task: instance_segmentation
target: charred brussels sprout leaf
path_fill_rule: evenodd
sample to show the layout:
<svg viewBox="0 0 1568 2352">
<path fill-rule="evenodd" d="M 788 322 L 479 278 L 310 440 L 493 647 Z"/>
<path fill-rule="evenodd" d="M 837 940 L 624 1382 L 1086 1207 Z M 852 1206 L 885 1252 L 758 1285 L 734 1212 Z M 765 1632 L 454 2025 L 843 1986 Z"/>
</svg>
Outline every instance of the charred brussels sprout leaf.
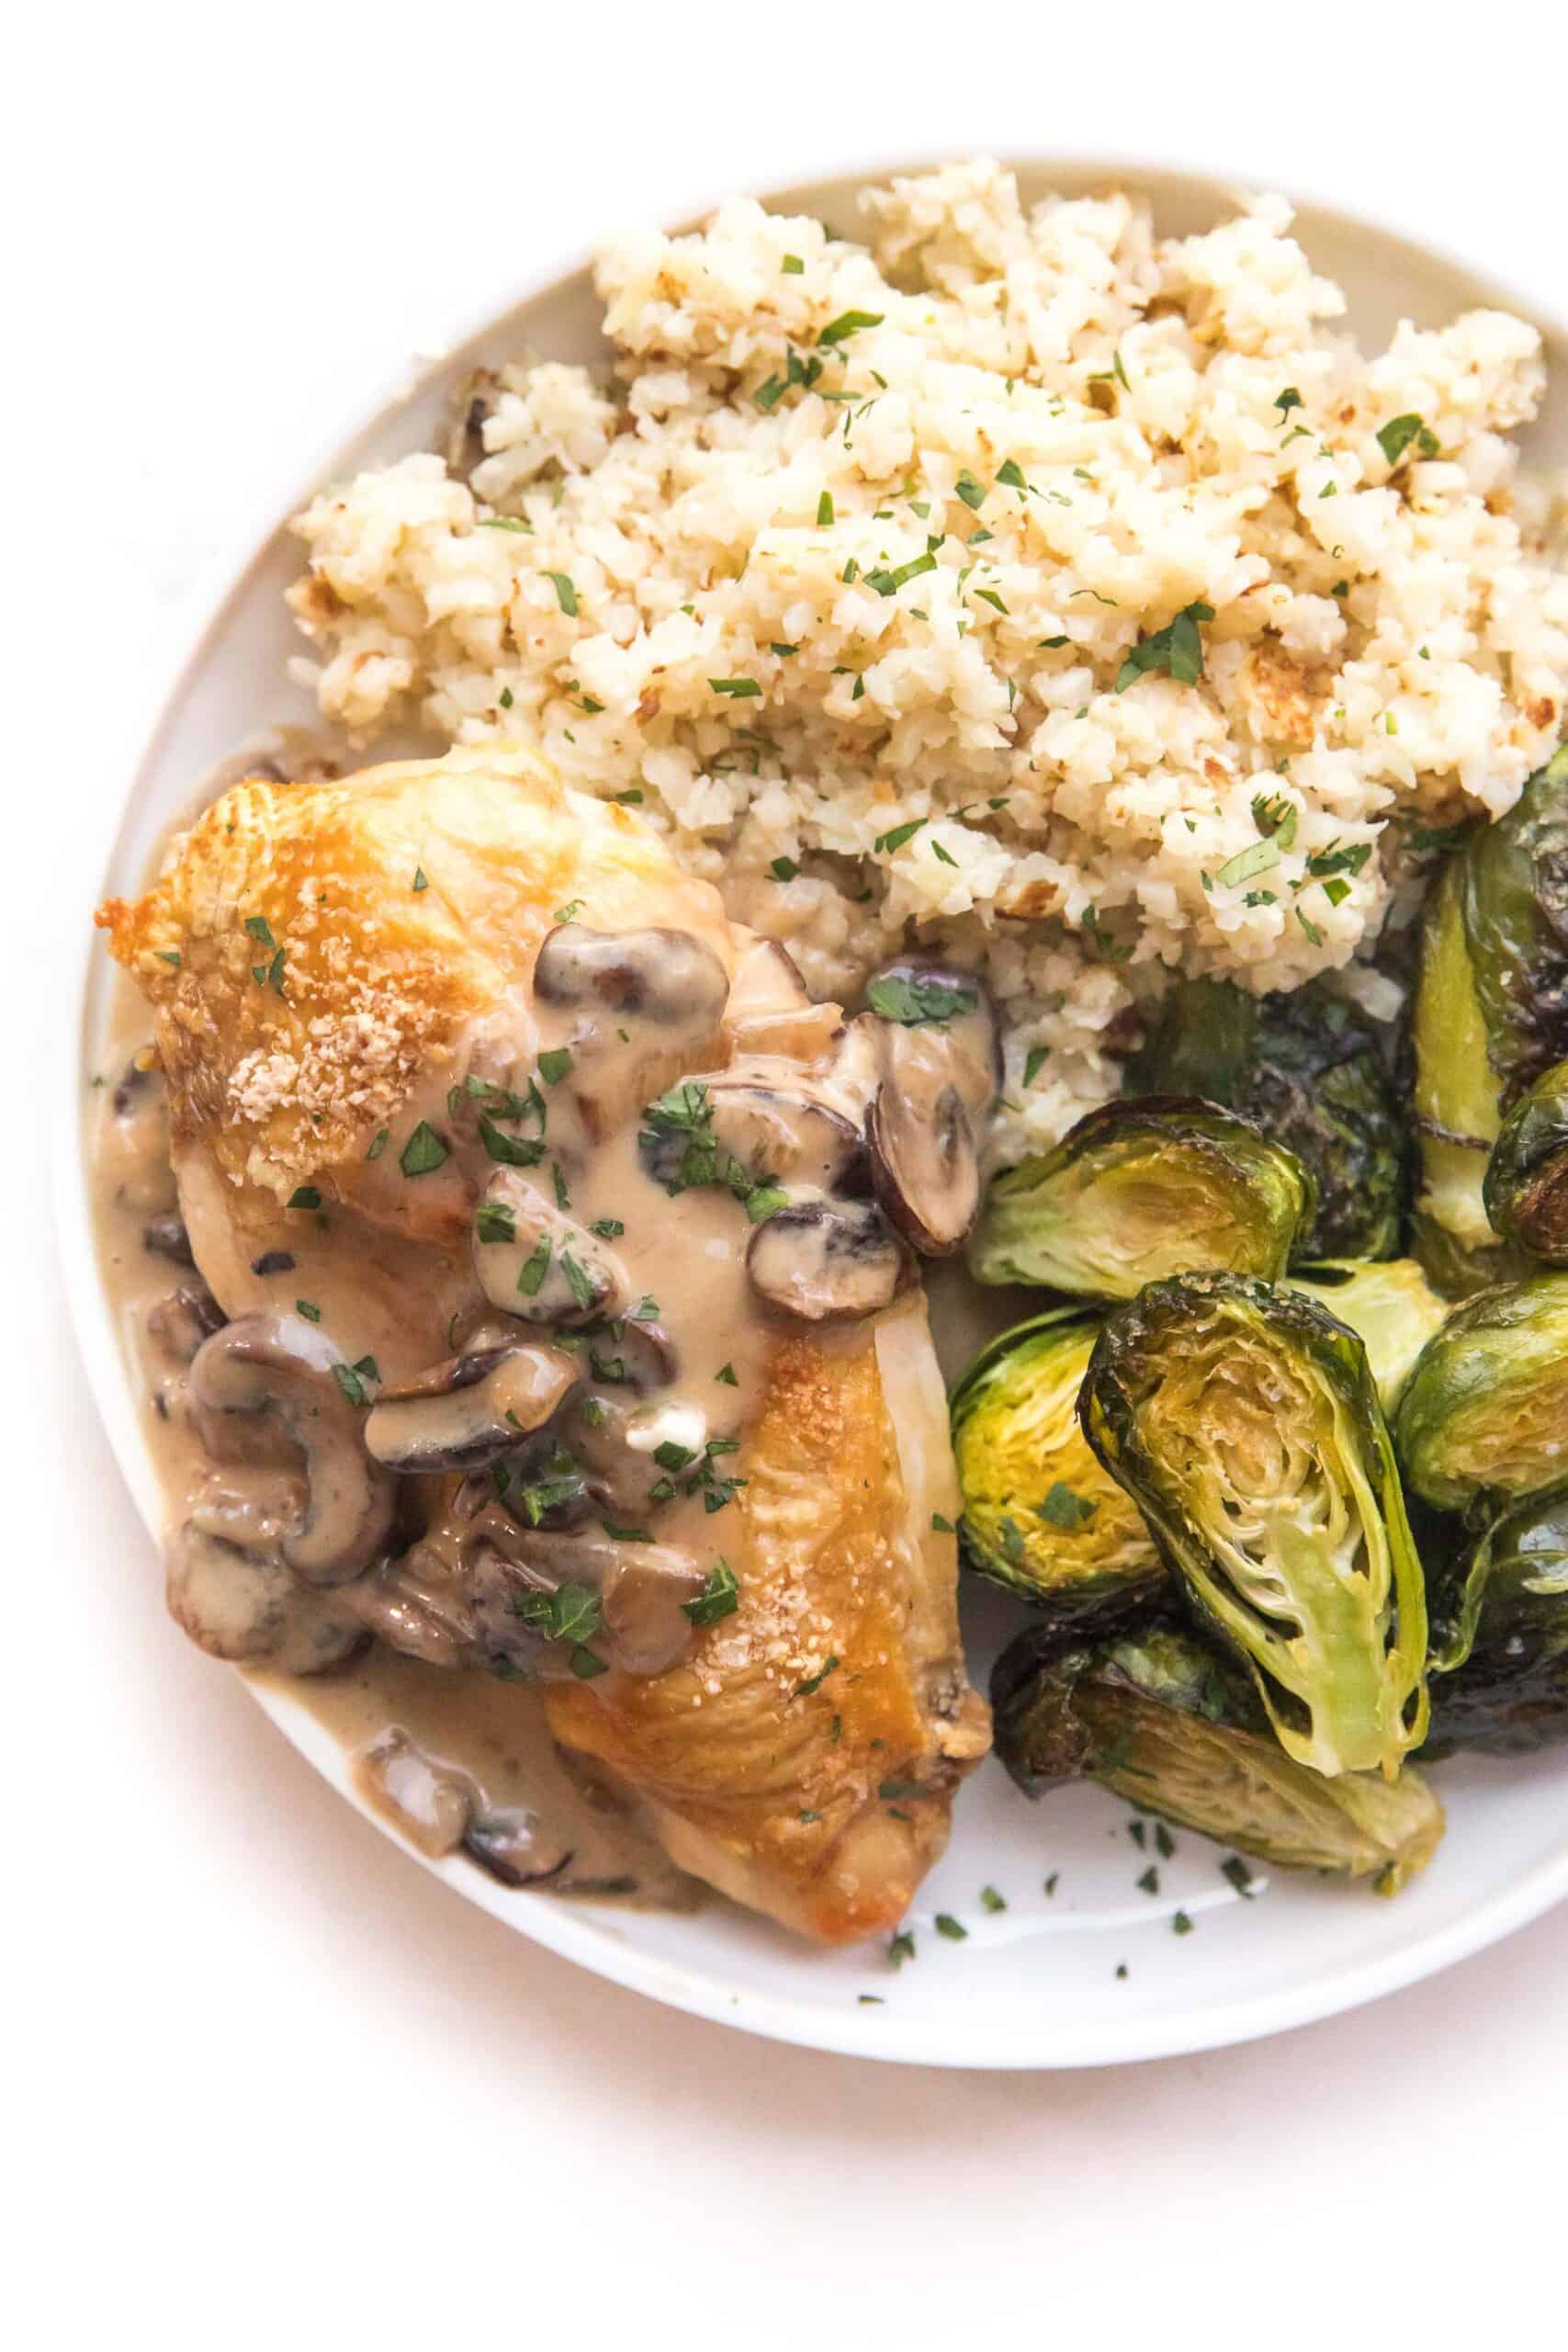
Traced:
<svg viewBox="0 0 1568 2352">
<path fill-rule="evenodd" d="M 1423 1351 L 1405 1390 L 1397 1419 L 1398 1450 L 1407 1480 L 1414 1490 L 1441 1509 L 1462 1510 L 1489 1496 L 1498 1502 L 1542 1491 L 1568 1473 L 1568 1274 L 1549 1274 L 1529 1282 L 1497 1285 L 1456 1307 Z"/>
<path fill-rule="evenodd" d="M 1303 1295 L 1225 1275 L 1200 1275 L 1157 1283 L 1108 1317 L 1093 1352 L 1079 1407 L 1086 1432 L 1100 1459 L 1136 1501 L 1159 1539 L 1187 1604 L 1251 1673 L 1280 1742 L 1293 1759 L 1326 1775 L 1380 1768 L 1389 1778 L 1426 1732 L 1427 1617 L 1421 1570 L 1406 1517 L 1393 1453 L 1361 1340 Z"/>
<path fill-rule="evenodd" d="M 1320 982 L 1257 998 L 1227 980 L 1200 979 L 1178 984 L 1163 1001 L 1158 1023 L 1126 1070 L 1127 1092 L 1172 1090 L 1205 1098 L 1244 1114 L 1300 1159 L 1316 1183 L 1316 1211 L 1297 1239 L 1296 1262 L 1335 1257 L 1384 1258 L 1399 1250 L 1405 1192 L 1405 1127 L 1375 1027 L 1359 1009 Z"/>
<path fill-rule="evenodd" d="M 1031 1795 L 1078 1777 L 1092 1777 L 1139 1806 L 1268 1862 L 1373 1878 L 1380 1893 L 1392 1894 L 1427 1865 L 1441 1837 L 1445 1821 L 1438 1799 L 1408 1765 L 1393 1782 L 1375 1773 L 1325 1778 L 1281 1750 L 1247 1676 L 1190 1630 L 1164 1623 L 1090 1645 L 1032 1630 L 1017 1637 L 999 1658 L 991 1685 L 998 1753 L 1014 1780 Z"/>
<path fill-rule="evenodd" d="M 1530 1257 L 1554 1266 L 1568 1265 L 1568 1064 L 1565 1060 L 1548 1071 L 1519 1099 L 1505 1121 L 1486 1168 L 1483 1189 L 1485 1210 L 1497 1234 Z"/>
<path fill-rule="evenodd" d="M 1501 1081 L 1505 1109 L 1568 1052 L 1568 744 L 1529 781 L 1514 808 L 1495 822 L 1476 829 L 1459 861 L 1465 933 L 1492 1069 Z"/>
<path fill-rule="evenodd" d="M 1473 1749 L 1498 1754 L 1522 1753 L 1568 1738 L 1568 1485 L 1521 1504 L 1494 1521 L 1459 1566 L 1465 1655 L 1454 1670 L 1434 1676 L 1429 1753 Z"/>
<path fill-rule="evenodd" d="M 964 1510 L 959 1532 L 965 1563 L 1047 1611 L 1054 1624 L 1100 1624 L 1136 1608 L 1165 1586 L 1165 1573 L 1141 1515 L 1089 1450 L 1077 1419 L 1077 1396 L 1099 1329 L 1095 1317 L 1071 1307 L 1048 1314 L 1005 1332 L 980 1355 L 955 1388 L 952 1401 L 953 1445 Z"/>
<path fill-rule="evenodd" d="M 1444 868 L 1427 912 L 1413 1026 L 1416 1123 L 1421 1140 L 1422 1179 L 1415 1227 L 1416 1251 L 1439 1286 L 1461 1295 L 1524 1269 L 1493 1232 L 1483 1191 L 1486 1165 L 1504 1117 L 1534 1083 L 1568 1055 L 1568 751 L 1565 745 L 1528 784 L 1511 812 L 1476 829 Z"/>
<path fill-rule="evenodd" d="M 1290 1286 L 1320 1305 L 1361 1337 L 1384 1414 L 1392 1417 L 1424 1347 L 1443 1322 L 1448 1309 L 1414 1260 L 1397 1259 L 1371 1262 L 1329 1263 L 1316 1266 L 1292 1280 Z"/>
<path fill-rule="evenodd" d="M 1193 1268 L 1228 1270 L 1272 1279 L 1283 1272 L 1295 1241 L 1313 1214 L 1313 1182 L 1293 1155 L 1262 1136 L 1251 1123 L 1192 1097 L 1153 1096 L 1109 1102 L 1081 1119 L 1055 1149 L 1008 1170 L 991 1183 L 970 1249 L 971 1270 L 983 1283 L 1031 1283 L 1091 1296 L 1131 1297 L 1150 1280 Z"/>
</svg>

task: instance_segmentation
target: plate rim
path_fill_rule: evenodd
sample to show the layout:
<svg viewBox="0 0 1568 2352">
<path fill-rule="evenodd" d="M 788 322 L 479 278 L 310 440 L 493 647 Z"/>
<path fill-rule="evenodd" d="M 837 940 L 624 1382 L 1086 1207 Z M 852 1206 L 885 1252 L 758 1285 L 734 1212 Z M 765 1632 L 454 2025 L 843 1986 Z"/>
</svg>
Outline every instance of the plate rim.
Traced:
<svg viewBox="0 0 1568 2352">
<path fill-rule="evenodd" d="M 976 2041 L 972 2012 L 960 2037 L 940 2019 L 829 2007 L 722 1982 L 717 1969 L 677 1962 L 605 1931 L 600 1912 L 559 1903 L 517 1905 L 515 1895 L 451 1860 L 424 1857 L 360 1797 L 332 1736 L 288 1693 L 242 1677 L 246 1690 L 283 1736 L 394 1848 L 509 1928 L 597 1975 L 679 2010 L 782 2043 L 887 2063 L 982 2071 L 1040 2071 L 1135 2063 L 1237 2045 L 1322 2020 L 1382 1998 L 1490 1947 L 1568 1896 L 1568 1841 L 1468 1912 L 1392 1951 L 1283 1988 L 1120 2019 L 1042 2025 L 1026 2051 Z M 98 948 L 91 916 L 165 728 L 289 521 L 360 438 L 520 310 L 554 296 L 592 266 L 592 251 L 577 247 L 514 282 L 503 296 L 437 323 L 423 347 L 339 402 L 304 460 L 276 462 L 239 524 L 225 533 L 175 623 L 154 645 L 145 693 L 132 697 L 104 767 L 119 780 L 59 857 L 56 898 L 66 952 L 77 959 L 62 1011 L 63 1051 L 50 1055 L 52 1224 L 77 1356 L 130 1500 L 155 1545 L 157 1491 L 96 1259 L 86 1177 L 84 1088 Z M 1285 189 L 1168 151 L 1134 159 L 1072 149 L 1002 155 L 1003 169 L 1091 176 L 1158 198 L 1159 180 L 1247 196 L 1280 192 L 1295 208 L 1409 250 L 1472 281 L 1483 298 L 1568 341 L 1568 318 L 1492 269 L 1472 248 L 1431 242 L 1398 210 L 1366 215 L 1304 183 Z M 851 163 L 757 191 L 704 188 L 664 212 L 681 232 L 728 196 L 750 193 L 775 210 L 823 188 L 871 185 L 968 157 L 970 145 L 919 157 Z"/>
</svg>

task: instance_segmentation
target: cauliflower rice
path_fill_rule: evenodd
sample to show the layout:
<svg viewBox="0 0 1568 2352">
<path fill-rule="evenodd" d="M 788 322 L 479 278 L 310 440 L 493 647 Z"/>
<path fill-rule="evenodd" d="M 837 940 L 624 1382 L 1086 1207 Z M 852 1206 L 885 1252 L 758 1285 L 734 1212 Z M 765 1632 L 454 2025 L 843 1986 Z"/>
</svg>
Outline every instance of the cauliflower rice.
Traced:
<svg viewBox="0 0 1568 2352">
<path fill-rule="evenodd" d="M 864 193 L 865 245 L 736 198 L 698 234 L 626 238 L 596 264 L 614 369 L 519 362 L 478 387 L 479 463 L 418 453 L 320 495 L 296 523 L 310 561 L 289 601 L 319 656 L 294 665 L 356 744 L 410 719 L 457 743 L 525 738 L 579 786 L 640 802 L 738 916 L 790 946 L 817 993 L 852 995 L 873 963 L 912 936 L 988 973 L 1010 1034 L 998 1156 L 1017 1157 L 1114 1091 L 1139 1005 L 1175 969 L 1272 989 L 1327 970 L 1383 1012 L 1397 992 L 1369 967 L 1407 829 L 1504 811 L 1560 739 L 1568 695 L 1568 578 L 1552 498 L 1518 481 L 1511 432 L 1534 413 L 1544 384 L 1540 335 L 1511 315 L 1477 310 L 1434 334 L 1405 324 L 1371 357 L 1333 324 L 1346 306 L 1290 235 L 1290 206 L 1264 197 L 1205 236 L 1161 241 L 1144 205 L 1123 195 L 1021 206 L 1010 174 L 976 161 Z"/>
</svg>

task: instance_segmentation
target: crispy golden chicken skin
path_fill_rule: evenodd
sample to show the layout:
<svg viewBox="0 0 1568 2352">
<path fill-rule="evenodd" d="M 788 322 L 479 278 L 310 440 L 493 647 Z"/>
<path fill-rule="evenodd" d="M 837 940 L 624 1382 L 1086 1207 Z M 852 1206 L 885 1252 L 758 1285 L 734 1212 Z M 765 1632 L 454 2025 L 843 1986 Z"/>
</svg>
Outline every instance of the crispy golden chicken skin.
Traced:
<svg viewBox="0 0 1568 2352">
<path fill-rule="evenodd" d="M 373 770 L 337 784 L 238 785 L 176 841 L 153 888 L 97 917 L 153 1007 L 183 1213 L 197 1264 L 234 1329 L 271 1320 L 243 1370 L 291 1344 L 277 1319 L 301 1292 L 317 1313 L 310 1345 L 414 1393 L 375 1428 L 409 1430 L 441 1381 L 446 1454 L 401 1436 L 395 1527 L 370 1568 L 333 1588 L 334 1621 L 357 1609 L 381 1638 L 457 1672 L 512 1671 L 534 1642 L 556 1739 L 635 1800 L 681 1867 L 811 1938 L 839 1943 L 896 1925 L 946 1838 L 953 1788 L 988 1746 L 988 1715 L 964 1677 L 956 1619 L 955 1497 L 942 1390 L 908 1250 L 886 1234 L 887 1295 L 818 1322 L 760 1297 L 746 1260 L 775 1167 L 716 1182 L 679 1157 L 728 1085 L 739 1149 L 801 1154 L 791 1195 L 804 1232 L 860 1146 L 835 1011 L 810 1006 L 785 960 L 728 921 L 714 889 L 680 873 L 659 837 L 630 811 L 574 794 L 531 754 L 483 751 Z M 548 1344 L 569 1369 L 508 1392 L 566 1396 L 547 1423 L 491 1433 L 442 1365 Z M 649 1139 L 646 1107 L 673 1086 L 689 1126 Z M 555 1636 L 551 1595 L 574 1595 L 581 1638 Z M 877 1213 L 860 1197 L 846 1211 L 857 1248 Z M 626 1647 L 634 1591 L 641 1651 Z"/>
</svg>

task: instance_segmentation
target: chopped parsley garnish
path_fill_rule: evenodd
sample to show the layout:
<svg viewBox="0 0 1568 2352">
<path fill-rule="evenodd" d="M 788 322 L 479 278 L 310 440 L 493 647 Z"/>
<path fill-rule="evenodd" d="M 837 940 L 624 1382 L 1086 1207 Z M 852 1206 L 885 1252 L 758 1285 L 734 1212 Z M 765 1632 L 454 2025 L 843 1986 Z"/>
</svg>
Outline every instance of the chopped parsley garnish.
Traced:
<svg viewBox="0 0 1568 2352">
<path fill-rule="evenodd" d="M 887 854 L 895 852 L 908 842 L 922 830 L 928 820 L 914 820 L 902 824 L 876 837 L 873 844 L 876 854 Z"/>
<path fill-rule="evenodd" d="M 795 860 L 787 856 L 781 855 L 771 862 L 769 870 L 773 878 L 782 883 L 789 882 L 799 875 L 801 868 Z"/>
<path fill-rule="evenodd" d="M 819 527 L 829 526 L 835 521 L 834 503 L 830 492 L 824 491 L 819 497 L 817 512 L 817 523 Z"/>
<path fill-rule="evenodd" d="M 973 511 L 977 511 L 983 503 L 987 493 L 982 485 L 966 469 L 961 471 L 954 485 L 955 495 Z"/>
<path fill-rule="evenodd" d="M 840 1662 L 836 1655 L 830 1655 L 818 1672 L 796 1685 L 793 1695 L 797 1697 L 814 1694 L 828 1678 L 838 1668 Z"/>
<path fill-rule="evenodd" d="M 162 960 L 175 969 L 180 968 L 182 962 L 181 955 L 176 951 L 154 951 L 158 960 Z"/>
<path fill-rule="evenodd" d="M 475 1227 L 477 1238 L 482 1244 L 511 1244 L 516 1239 L 514 1213 L 512 1207 L 503 1203 L 487 1201 L 480 1204 L 476 1214 Z"/>
<path fill-rule="evenodd" d="M 653 1537 L 647 1529 L 616 1523 L 602 1517 L 599 1522 L 604 1533 L 615 1541 L 641 1544 L 653 1542 Z"/>
<path fill-rule="evenodd" d="M 1344 847 L 1335 846 L 1326 851 L 1311 854 L 1306 861 L 1307 874 L 1314 878 L 1343 873 L 1354 876 L 1359 874 L 1371 855 L 1372 843 L 1364 842 Z"/>
<path fill-rule="evenodd" d="M 945 1912 L 935 1915 L 933 1924 L 937 1932 L 947 1939 L 955 1941 L 966 1939 L 968 1931 L 957 1919 Z"/>
<path fill-rule="evenodd" d="M 803 258 L 792 254 L 787 254 L 783 256 L 781 266 L 783 274 L 793 275 L 804 275 L 805 266 Z"/>
<path fill-rule="evenodd" d="M 1043 1891 L 1047 1897 L 1054 1896 L 1056 1887 L 1059 1883 L 1060 1873 L 1054 1871 L 1043 1882 Z"/>
<path fill-rule="evenodd" d="M 1193 1930 L 1194 1922 L 1185 1911 L 1179 1909 L 1173 1916 L 1171 1924 L 1173 1932 L 1179 1936 L 1185 1936 Z"/>
<path fill-rule="evenodd" d="M 247 933 L 259 944 L 270 949 L 277 945 L 275 937 L 265 918 L 259 916 L 252 916 L 245 919 L 244 927 Z"/>
<path fill-rule="evenodd" d="M 414 893 L 421 893 L 429 888 L 428 878 L 421 867 L 416 869 L 412 886 Z"/>
<path fill-rule="evenodd" d="M 568 574 L 558 571 L 548 571 L 546 575 L 554 584 L 560 611 L 568 616 L 576 617 L 579 612 L 578 597 L 574 583 Z"/>
<path fill-rule="evenodd" d="M 482 517 L 477 526 L 517 534 L 531 535 L 531 526 L 522 520 L 509 517 Z"/>
<path fill-rule="evenodd" d="M 550 1638 L 578 1643 L 586 1642 L 602 1630 L 602 1611 L 599 1594 L 584 1584 L 569 1580 L 550 1593 L 530 1591 L 517 1596 L 511 1602 L 512 1612 Z"/>
<path fill-rule="evenodd" d="M 321 1318 L 321 1310 L 316 1303 L 298 1297 L 295 1303 L 297 1312 L 310 1323 L 319 1325 Z"/>
<path fill-rule="evenodd" d="M 1406 413 L 1391 420 L 1379 429 L 1376 437 L 1385 458 L 1391 468 L 1397 464 L 1412 442 L 1416 443 L 1418 456 L 1434 459 L 1439 453 L 1438 440 L 1417 413 Z"/>
<path fill-rule="evenodd" d="M 891 1938 L 887 1949 L 887 1957 L 892 1966 L 897 1968 L 916 1958 L 916 1946 L 913 1932 L 903 1928 Z"/>
<path fill-rule="evenodd" d="M 360 1368 L 340 1362 L 333 1364 L 331 1368 L 333 1376 L 344 1395 L 352 1405 L 358 1407 L 367 1407 L 370 1399 Z"/>
<path fill-rule="evenodd" d="M 291 1209 L 317 1210 L 321 1206 L 321 1195 L 316 1186 L 303 1185 L 296 1188 L 286 1205 Z"/>
<path fill-rule="evenodd" d="M 613 1217 L 605 1217 L 593 1221 L 590 1229 L 596 1237 L 606 1239 L 615 1239 L 624 1236 L 626 1229 L 624 1222 Z"/>
<path fill-rule="evenodd" d="M 1139 1890 L 1150 1895 L 1157 1895 L 1159 1889 L 1159 1879 L 1157 1866 L 1150 1864 L 1135 1882 Z"/>
<path fill-rule="evenodd" d="M 1022 1079 L 1022 1083 L 1025 1089 L 1032 1087 L 1049 1055 L 1049 1048 L 1040 1043 L 1030 1046 L 1025 1061 Z"/>
<path fill-rule="evenodd" d="M 519 1273 L 517 1286 L 520 1294 L 526 1296 L 536 1296 L 549 1269 L 552 1251 L 551 1238 L 547 1233 L 540 1237 Z"/>
<path fill-rule="evenodd" d="M 785 380 L 775 372 L 772 373 L 752 395 L 753 404 L 764 413 L 770 413 L 782 398 L 787 387 Z"/>
<path fill-rule="evenodd" d="M 572 1068 L 572 1053 L 570 1048 L 563 1047 L 542 1052 L 538 1058 L 539 1074 L 547 1084 L 557 1084 Z"/>
<path fill-rule="evenodd" d="M 1049 1524 L 1066 1532 L 1074 1532 L 1094 1518 L 1099 1509 L 1098 1503 L 1080 1497 L 1063 1482 L 1056 1482 L 1051 1487 L 1043 1502 L 1036 1506 L 1037 1516 Z"/>
<path fill-rule="evenodd" d="M 550 1510 L 581 1499 L 585 1491 L 584 1480 L 573 1468 L 551 1478 L 523 1487 L 515 1498 L 530 1524 L 537 1527 Z"/>
<path fill-rule="evenodd" d="M 585 902 L 580 899 L 573 899 L 554 910 L 553 920 L 556 923 L 563 925 L 572 922 Z"/>
<path fill-rule="evenodd" d="M 996 479 L 998 482 L 1021 491 L 1026 490 L 1027 485 L 1021 470 L 1014 460 L 1010 458 L 998 468 Z"/>
<path fill-rule="evenodd" d="M 950 1535 L 956 1532 L 953 1522 L 942 1514 L 932 1511 L 931 1518 L 931 1527 L 932 1532 Z"/>
<path fill-rule="evenodd" d="M 735 699 L 761 697 L 761 684 L 748 677 L 732 678 L 710 678 L 707 683 L 715 693 Z"/>
<path fill-rule="evenodd" d="M 979 1899 L 983 1909 L 991 1914 L 997 1914 L 1007 1910 L 1007 1901 L 994 1886 L 988 1884 L 981 1888 Z"/>
<path fill-rule="evenodd" d="M 400 1166 L 404 1176 L 412 1179 L 437 1169 L 449 1158 L 449 1147 L 428 1121 L 421 1120 L 411 1134 L 400 1156 Z"/>
<path fill-rule="evenodd" d="M 1253 1899 L 1253 1874 L 1247 1862 L 1237 1854 L 1225 1859 L 1220 1865 L 1221 1872 L 1241 1896 L 1247 1899 Z"/>
<path fill-rule="evenodd" d="M 925 1793 L 924 1784 L 915 1779 L 889 1778 L 879 1782 L 877 1790 L 878 1799 L 886 1802 Z"/>
<path fill-rule="evenodd" d="M 906 1027 L 940 1026 L 974 1011 L 978 1000 L 975 990 L 939 981 L 892 973 L 873 981 L 867 992 L 868 1005 L 878 1015 Z"/>
<path fill-rule="evenodd" d="M 739 1379 L 732 1364 L 727 1363 L 715 1376 L 717 1383 L 734 1387 L 739 1387 Z"/>
<path fill-rule="evenodd" d="M 1115 680 L 1115 691 L 1123 692 L 1145 673 L 1162 673 L 1180 684 L 1194 684 L 1203 676 L 1203 650 L 1198 624 L 1214 620 L 1214 608 L 1200 600 L 1184 607 L 1164 629 L 1141 639 L 1124 660 Z"/>
<path fill-rule="evenodd" d="M 536 1166 L 544 1156 L 544 1142 L 507 1135 L 488 1114 L 481 1113 L 479 1119 L 479 1135 L 489 1158 L 502 1163 L 524 1168 Z"/>
<path fill-rule="evenodd" d="M 1235 854 L 1218 869 L 1214 878 L 1220 886 L 1227 888 L 1238 885 L 1280 865 L 1281 854 L 1278 837 L 1272 836 L 1254 843 Z"/>
<path fill-rule="evenodd" d="M 770 642 L 769 650 L 780 659 L 793 657 L 799 650 L 798 643 L 786 643 L 780 641 Z"/>
<path fill-rule="evenodd" d="M 389 1128 L 383 1126 L 372 1139 L 365 1153 L 366 1161 L 373 1161 L 378 1159 L 385 1150 L 389 1136 Z"/>
<path fill-rule="evenodd" d="M 562 1250 L 559 1261 L 559 1266 L 570 1286 L 578 1306 L 585 1311 L 594 1305 L 597 1295 L 592 1280 L 569 1250 Z"/>
<path fill-rule="evenodd" d="M 879 569 L 865 573 L 865 582 L 884 597 L 891 596 L 911 580 L 938 569 L 935 554 L 929 550 L 892 570 Z"/>
<path fill-rule="evenodd" d="M 1300 391 L 1295 387 L 1287 387 L 1278 397 L 1273 404 L 1279 412 L 1282 423 L 1292 410 L 1302 408 L 1304 404 Z"/>
<path fill-rule="evenodd" d="M 720 1557 L 709 1571 L 701 1592 L 682 1605 L 683 1612 L 694 1625 L 705 1626 L 735 1612 L 739 1604 L 739 1585 L 735 1574 L 726 1560 Z"/>
<path fill-rule="evenodd" d="M 831 347 L 840 345 L 852 335 L 882 323 L 883 315 L 851 309 L 841 313 L 820 331 L 817 338 L 818 346 Z"/>
<path fill-rule="evenodd" d="M 615 794 L 612 797 L 615 805 L 627 806 L 640 806 L 644 801 L 645 796 L 641 788 L 632 787 Z"/>
</svg>

